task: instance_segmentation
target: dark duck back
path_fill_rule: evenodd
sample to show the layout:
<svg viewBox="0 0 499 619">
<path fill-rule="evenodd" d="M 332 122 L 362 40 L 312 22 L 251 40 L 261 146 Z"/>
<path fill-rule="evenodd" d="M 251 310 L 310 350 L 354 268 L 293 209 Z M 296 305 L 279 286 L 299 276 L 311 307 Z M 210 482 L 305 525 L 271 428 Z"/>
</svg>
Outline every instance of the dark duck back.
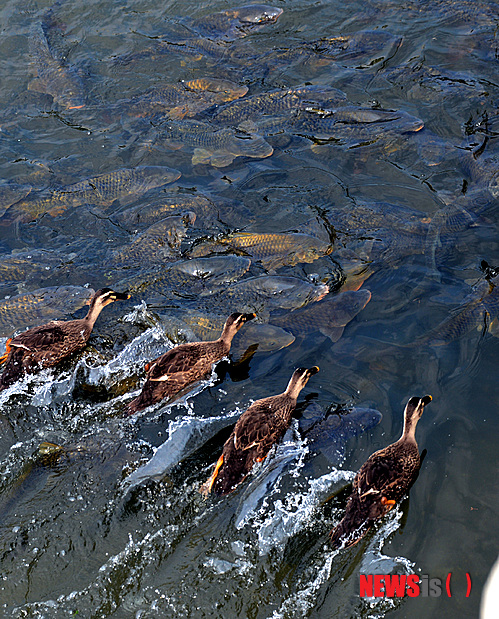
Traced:
<svg viewBox="0 0 499 619">
<path fill-rule="evenodd" d="M 352 493 L 348 501 L 343 519 L 329 534 L 333 548 L 352 546 L 364 536 L 376 520 L 388 513 L 406 494 L 416 479 L 421 465 L 421 460 L 415 436 L 416 425 L 425 407 L 431 400 L 431 396 L 427 395 L 422 398 L 414 397 L 409 400 L 406 406 L 404 416 L 404 428 L 401 438 L 396 442 L 372 454 L 359 471 L 354 479 Z"/>
<path fill-rule="evenodd" d="M 212 366 L 229 353 L 233 337 L 242 326 L 249 320 L 255 318 L 255 314 L 247 314 L 235 313 L 228 317 L 220 337 L 216 341 L 187 343 L 178 346 L 146 365 L 147 374 L 145 383 L 139 396 L 130 403 L 127 408 L 128 414 L 133 414 L 151 405 L 166 399 L 170 400 L 179 394 L 191 384 L 206 377 L 211 372 Z"/>
<path fill-rule="evenodd" d="M 85 318 L 71 321 L 53 321 L 41 326 L 30 329 L 7 341 L 5 354 L 0 358 L 0 362 L 5 364 L 4 370 L 0 377 L 0 391 L 10 386 L 24 375 L 48 367 L 52 367 L 73 353 L 82 349 L 86 346 L 96 320 L 103 308 L 112 302 L 119 299 L 128 299 L 130 295 L 126 293 L 117 293 L 108 288 L 104 288 L 97 291 L 91 299 L 89 309 Z"/>
<path fill-rule="evenodd" d="M 205 496 L 211 492 L 224 495 L 230 493 L 238 484 L 242 482 L 251 470 L 256 462 L 264 460 L 273 445 L 281 439 L 290 425 L 292 414 L 296 406 L 298 396 L 310 377 L 318 372 L 319 368 L 315 366 L 309 369 L 300 368 L 295 371 L 285 391 L 281 394 L 256 401 L 248 408 L 238 420 L 233 431 L 223 447 L 223 452 L 215 466 L 213 474 L 203 485 L 200 490 Z"/>
</svg>

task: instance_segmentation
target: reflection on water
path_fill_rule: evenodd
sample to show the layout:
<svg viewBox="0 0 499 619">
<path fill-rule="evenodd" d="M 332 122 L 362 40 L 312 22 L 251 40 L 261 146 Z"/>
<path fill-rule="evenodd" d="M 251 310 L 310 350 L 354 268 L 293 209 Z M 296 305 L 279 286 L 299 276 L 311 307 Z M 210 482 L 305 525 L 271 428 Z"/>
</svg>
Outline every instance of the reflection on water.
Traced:
<svg viewBox="0 0 499 619">
<path fill-rule="evenodd" d="M 255 617 L 469 617 L 477 614 L 481 590 L 496 555 L 493 536 L 497 526 L 497 271 L 497 5 L 487 0 L 396 2 L 274 2 L 272 12 L 254 4 L 241 10 L 237 3 L 67 2 L 22 5 L 16 0 L 1 4 L 3 69 L 0 123 L 0 321 L 2 341 L 27 326 L 85 314 L 84 301 L 103 285 L 132 292 L 131 300 L 110 306 L 99 318 L 85 352 L 55 368 L 24 378 L 0 393 L 0 605 L 4 617 Z M 399 438 L 406 398 L 429 393 L 434 397 L 416 429 L 419 446 L 428 452 L 411 495 L 356 546 L 332 552 L 326 535 L 342 517 L 352 477 L 370 453 Z M 302 391 L 301 421 L 294 421 L 284 439 L 232 495 L 204 500 L 197 488 L 207 479 L 236 418 L 255 400 L 282 391 L 294 367 L 320 365 L 319 379 Z M 122 414 L 143 383 L 145 364 L 181 341 L 216 338 L 228 312 L 256 311 L 257 322 L 235 337 L 231 359 L 174 404 L 151 407 L 131 418 Z M 358 574 L 415 573 L 442 579 L 452 572 L 454 597 L 360 600 Z M 304 421 L 323 423 L 321 432 L 305 432 Z M 465 572 L 473 578 L 472 596 L 465 598 Z M 367 421 L 358 413 L 373 408 Z"/>
</svg>

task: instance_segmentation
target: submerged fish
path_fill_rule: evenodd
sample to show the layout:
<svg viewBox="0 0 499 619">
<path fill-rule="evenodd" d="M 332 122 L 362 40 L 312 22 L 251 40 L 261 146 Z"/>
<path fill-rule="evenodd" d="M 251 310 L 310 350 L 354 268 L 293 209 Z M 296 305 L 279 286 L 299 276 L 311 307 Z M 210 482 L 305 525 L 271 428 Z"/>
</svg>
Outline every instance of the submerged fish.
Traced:
<svg viewBox="0 0 499 619">
<path fill-rule="evenodd" d="M 314 104 L 320 103 L 327 107 L 339 105 L 346 99 L 346 95 L 341 91 L 330 87 L 320 86 L 304 86 L 291 89 L 260 93 L 223 106 L 215 114 L 214 121 L 218 123 L 231 124 L 236 126 L 245 121 L 257 120 L 265 116 L 285 115 L 293 110 L 303 109 Z"/>
<path fill-rule="evenodd" d="M 210 241 L 196 246 L 191 253 L 192 257 L 202 256 L 211 253 L 232 251 L 239 252 L 259 260 L 266 269 L 273 269 L 286 265 L 293 266 L 299 263 L 310 263 L 322 256 L 330 254 L 333 247 L 327 242 L 305 234 L 295 233 L 250 233 L 242 232 L 219 238 L 215 241 Z"/>
<path fill-rule="evenodd" d="M 218 291 L 214 294 L 208 294 L 200 296 L 197 301 L 197 305 L 212 311 L 233 311 L 233 307 L 240 307 L 245 311 L 255 312 L 260 320 L 266 320 L 270 311 L 277 308 L 293 310 L 322 299 L 330 291 L 326 284 L 317 284 L 294 277 L 270 276 L 260 276 L 246 279 L 229 286 L 222 291 Z"/>
<path fill-rule="evenodd" d="M 183 20 L 189 29 L 201 36 L 216 39 L 221 38 L 230 40 L 243 37 L 258 28 L 270 23 L 274 23 L 283 13 L 282 9 L 270 6 L 257 4 L 253 4 L 244 6 L 228 9 L 199 18 L 191 18 Z"/>
<path fill-rule="evenodd" d="M 227 200 L 218 197 L 214 200 L 207 196 L 199 193 L 192 194 L 168 193 L 161 196 L 160 203 L 142 203 L 113 215 L 113 219 L 117 220 L 122 225 L 135 227 L 142 224 L 151 224 L 170 215 L 178 214 L 178 212 L 191 211 L 196 214 L 196 225 L 210 229 L 216 228 L 218 222 L 234 228 L 239 226 L 242 218 L 246 222 L 251 222 L 253 218 L 252 213 L 239 202 Z"/>
<path fill-rule="evenodd" d="M 303 63 L 307 68 L 307 73 L 339 61 L 343 67 L 351 62 L 355 62 L 355 68 L 371 66 L 385 61 L 394 54 L 402 43 L 402 37 L 380 30 L 365 30 L 349 34 L 326 37 L 308 42 L 303 42 L 296 46 L 274 49 L 259 56 L 254 63 L 261 70 L 273 72 L 284 68 L 288 69 L 292 64 Z"/>
<path fill-rule="evenodd" d="M 12 205 L 0 219 L 0 225 L 10 225 L 15 222 L 28 222 L 36 220 L 45 213 L 55 216 L 63 212 L 68 208 L 86 204 L 91 204 L 103 207 L 110 206 L 116 199 L 126 204 L 134 200 L 151 189 L 170 183 L 178 179 L 182 173 L 164 166 L 139 166 L 131 169 L 126 168 L 87 179 L 50 192 L 48 196 L 23 200 Z"/>
<path fill-rule="evenodd" d="M 57 286 L 39 289 L 29 293 L 19 295 L 0 301 L 0 336 L 10 336 L 15 332 L 41 323 L 48 320 L 56 320 L 72 313 L 87 303 L 94 293 L 93 289 L 73 286 Z"/>
<path fill-rule="evenodd" d="M 21 185 L 10 183 L 3 183 L 0 187 L 0 217 L 4 214 L 7 209 L 13 204 L 18 202 L 26 197 L 32 189 L 30 185 Z"/>
<path fill-rule="evenodd" d="M 370 291 L 361 289 L 356 291 L 352 290 L 341 292 L 335 295 L 330 295 L 323 300 L 308 307 L 280 316 L 271 316 L 271 323 L 282 327 L 297 335 L 301 335 L 318 331 L 335 342 L 341 337 L 345 327 L 367 304 L 371 298 Z"/>
<path fill-rule="evenodd" d="M 260 136 L 228 128 L 214 129 L 206 123 L 190 120 L 180 120 L 162 124 L 157 138 L 157 142 L 173 148 L 186 147 L 195 150 L 192 159 L 193 166 L 200 163 L 210 164 L 216 167 L 224 167 L 231 164 L 236 157 L 241 156 L 256 158 L 264 158 L 270 156 L 273 152 L 273 148 Z"/>
<path fill-rule="evenodd" d="M 297 110 L 289 118 L 281 117 L 265 119 L 257 123 L 258 131 L 266 136 L 285 132 L 299 136 L 306 137 L 321 144 L 332 141 L 334 145 L 345 145 L 350 147 L 378 142 L 384 143 L 400 135 L 420 131 L 424 126 L 423 121 L 402 111 L 393 111 L 352 106 L 346 107 L 340 107 L 328 110 L 317 106 L 310 106 L 303 110 Z"/>
<path fill-rule="evenodd" d="M 166 84 L 150 90 L 129 100 L 119 102 L 113 105 L 110 111 L 115 110 L 131 116 L 148 116 L 158 114 L 166 115 L 171 118 L 183 118 L 187 116 L 192 116 L 212 106 L 237 99 L 247 94 L 248 88 L 228 80 L 213 78 L 199 78 L 194 80 L 182 81 L 175 84 Z"/>
<path fill-rule="evenodd" d="M 51 95 L 56 102 L 66 109 L 78 109 L 85 106 L 85 92 L 82 80 L 75 71 L 55 55 L 49 44 L 43 23 L 38 23 L 33 28 L 30 34 L 29 45 L 30 54 L 33 60 L 36 71 L 37 77 L 29 86 L 30 89 Z"/>
<path fill-rule="evenodd" d="M 151 303 L 151 295 L 162 295 L 170 297 L 174 295 L 188 298 L 200 294 L 217 286 L 235 281 L 249 269 L 251 261 L 245 257 L 227 256 L 218 256 L 210 258 L 193 259 L 174 263 L 166 267 L 162 264 L 160 271 L 142 273 L 122 281 L 119 284 L 134 294 L 139 293 Z"/>
<path fill-rule="evenodd" d="M 17 252 L 5 257 L 0 260 L 0 286 L 5 286 L 11 284 L 19 285 L 21 282 L 25 285 L 32 281 L 36 281 L 37 285 L 52 274 L 57 268 L 61 267 L 64 261 L 64 257 L 54 252 L 39 250 L 30 250 L 32 251 Z M 72 257 L 65 257 L 69 262 Z"/>
<path fill-rule="evenodd" d="M 182 333 L 187 341 L 209 341 L 219 334 L 224 322 L 222 315 L 206 314 L 194 311 L 183 312 L 178 316 L 163 316 L 162 322 L 167 332 L 173 334 L 174 341 L 178 341 Z M 260 352 L 274 352 L 286 347 L 293 343 L 295 338 L 292 334 L 274 325 L 258 323 L 248 323 L 245 329 L 239 336 L 236 343 L 232 348 L 233 352 L 244 351 L 253 346 Z"/>
<path fill-rule="evenodd" d="M 499 281 L 497 277 L 490 281 L 481 281 L 467 297 L 460 306 L 453 311 L 451 315 L 428 333 L 414 341 L 414 345 L 445 345 L 463 336 L 474 329 L 479 329 L 484 332 L 488 330 L 495 335 L 497 331 L 497 323 L 499 316 Z"/>
<path fill-rule="evenodd" d="M 181 216 L 168 217 L 154 224 L 143 232 L 137 235 L 130 245 L 114 251 L 107 264 L 115 268 L 132 269 L 151 264 L 176 260 L 179 256 L 179 250 L 181 241 L 187 233 L 187 227 L 193 224 L 196 218 L 194 213 L 188 212 Z"/>
<path fill-rule="evenodd" d="M 318 451 L 326 456 L 332 465 L 338 465 L 344 460 L 347 443 L 352 438 L 379 424 L 383 415 L 375 409 L 354 407 L 348 410 L 341 409 L 328 414 L 323 411 L 319 419 L 311 420 L 308 406 L 300 420 L 300 431 L 303 437 L 306 437 L 314 452 Z"/>
</svg>

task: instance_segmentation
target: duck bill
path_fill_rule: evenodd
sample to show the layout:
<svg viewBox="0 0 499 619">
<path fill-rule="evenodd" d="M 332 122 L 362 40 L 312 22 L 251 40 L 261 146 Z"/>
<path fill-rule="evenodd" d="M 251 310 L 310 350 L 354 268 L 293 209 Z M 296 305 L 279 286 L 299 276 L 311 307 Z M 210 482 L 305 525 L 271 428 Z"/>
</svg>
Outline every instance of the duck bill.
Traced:
<svg viewBox="0 0 499 619">
<path fill-rule="evenodd" d="M 249 313 L 247 314 L 243 314 L 243 317 L 245 321 L 249 321 L 254 319 L 256 318 L 256 314 L 254 313 Z"/>
<path fill-rule="evenodd" d="M 318 373 L 319 371 L 319 367 L 317 366 L 315 366 L 311 368 L 307 370 L 307 372 L 309 377 L 314 375 Z"/>
<path fill-rule="evenodd" d="M 112 296 L 110 297 L 112 301 L 121 300 L 128 300 L 131 296 L 131 294 L 127 292 L 123 293 L 113 292 Z"/>
</svg>

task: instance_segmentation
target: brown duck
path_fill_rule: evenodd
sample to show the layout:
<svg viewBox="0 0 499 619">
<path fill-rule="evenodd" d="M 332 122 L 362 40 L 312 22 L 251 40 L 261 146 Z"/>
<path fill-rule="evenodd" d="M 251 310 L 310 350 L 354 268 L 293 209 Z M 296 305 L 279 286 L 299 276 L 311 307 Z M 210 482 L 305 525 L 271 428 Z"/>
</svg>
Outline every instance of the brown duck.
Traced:
<svg viewBox="0 0 499 619">
<path fill-rule="evenodd" d="M 281 439 L 290 425 L 292 414 L 296 406 L 298 396 L 310 378 L 320 370 L 315 366 L 309 369 L 301 368 L 295 370 L 285 391 L 281 394 L 265 398 L 254 402 L 243 414 L 238 420 L 232 433 L 224 445 L 222 454 L 216 464 L 213 474 L 199 490 L 206 496 L 212 491 L 218 494 L 228 494 L 240 483 L 244 480 L 256 462 L 263 461 L 273 445 Z"/>
<path fill-rule="evenodd" d="M 404 428 L 401 438 L 394 443 L 372 454 L 361 468 L 354 479 L 352 493 L 348 501 L 343 519 L 330 533 L 330 538 L 334 548 L 351 546 L 358 542 L 368 531 L 377 519 L 381 518 L 393 508 L 408 491 L 418 476 L 421 460 L 415 436 L 416 425 L 422 414 L 425 406 L 433 399 L 427 394 L 424 398 L 412 397 L 407 403 L 404 414 Z"/>
<path fill-rule="evenodd" d="M 44 325 L 32 328 L 8 340 L 6 344 L 6 353 L 0 357 L 0 364 L 6 363 L 4 370 L 0 377 L 0 391 L 11 385 L 25 374 L 33 373 L 37 370 L 54 366 L 73 353 L 83 349 L 86 345 L 93 329 L 95 322 L 103 308 L 116 300 L 126 300 L 131 296 L 127 293 L 118 293 L 108 288 L 102 288 L 96 292 L 90 301 L 90 305 L 87 315 L 82 319 L 67 321 L 52 321 Z"/>
<path fill-rule="evenodd" d="M 208 376 L 212 370 L 212 366 L 229 353 L 233 337 L 246 322 L 256 317 L 253 313 L 249 314 L 235 313 L 228 317 L 223 328 L 221 335 L 217 340 L 206 342 L 196 342 L 181 344 L 150 363 L 146 364 L 146 381 L 139 396 L 129 404 L 127 410 L 128 414 L 132 414 L 164 399 L 172 399 L 191 384 Z"/>
</svg>

